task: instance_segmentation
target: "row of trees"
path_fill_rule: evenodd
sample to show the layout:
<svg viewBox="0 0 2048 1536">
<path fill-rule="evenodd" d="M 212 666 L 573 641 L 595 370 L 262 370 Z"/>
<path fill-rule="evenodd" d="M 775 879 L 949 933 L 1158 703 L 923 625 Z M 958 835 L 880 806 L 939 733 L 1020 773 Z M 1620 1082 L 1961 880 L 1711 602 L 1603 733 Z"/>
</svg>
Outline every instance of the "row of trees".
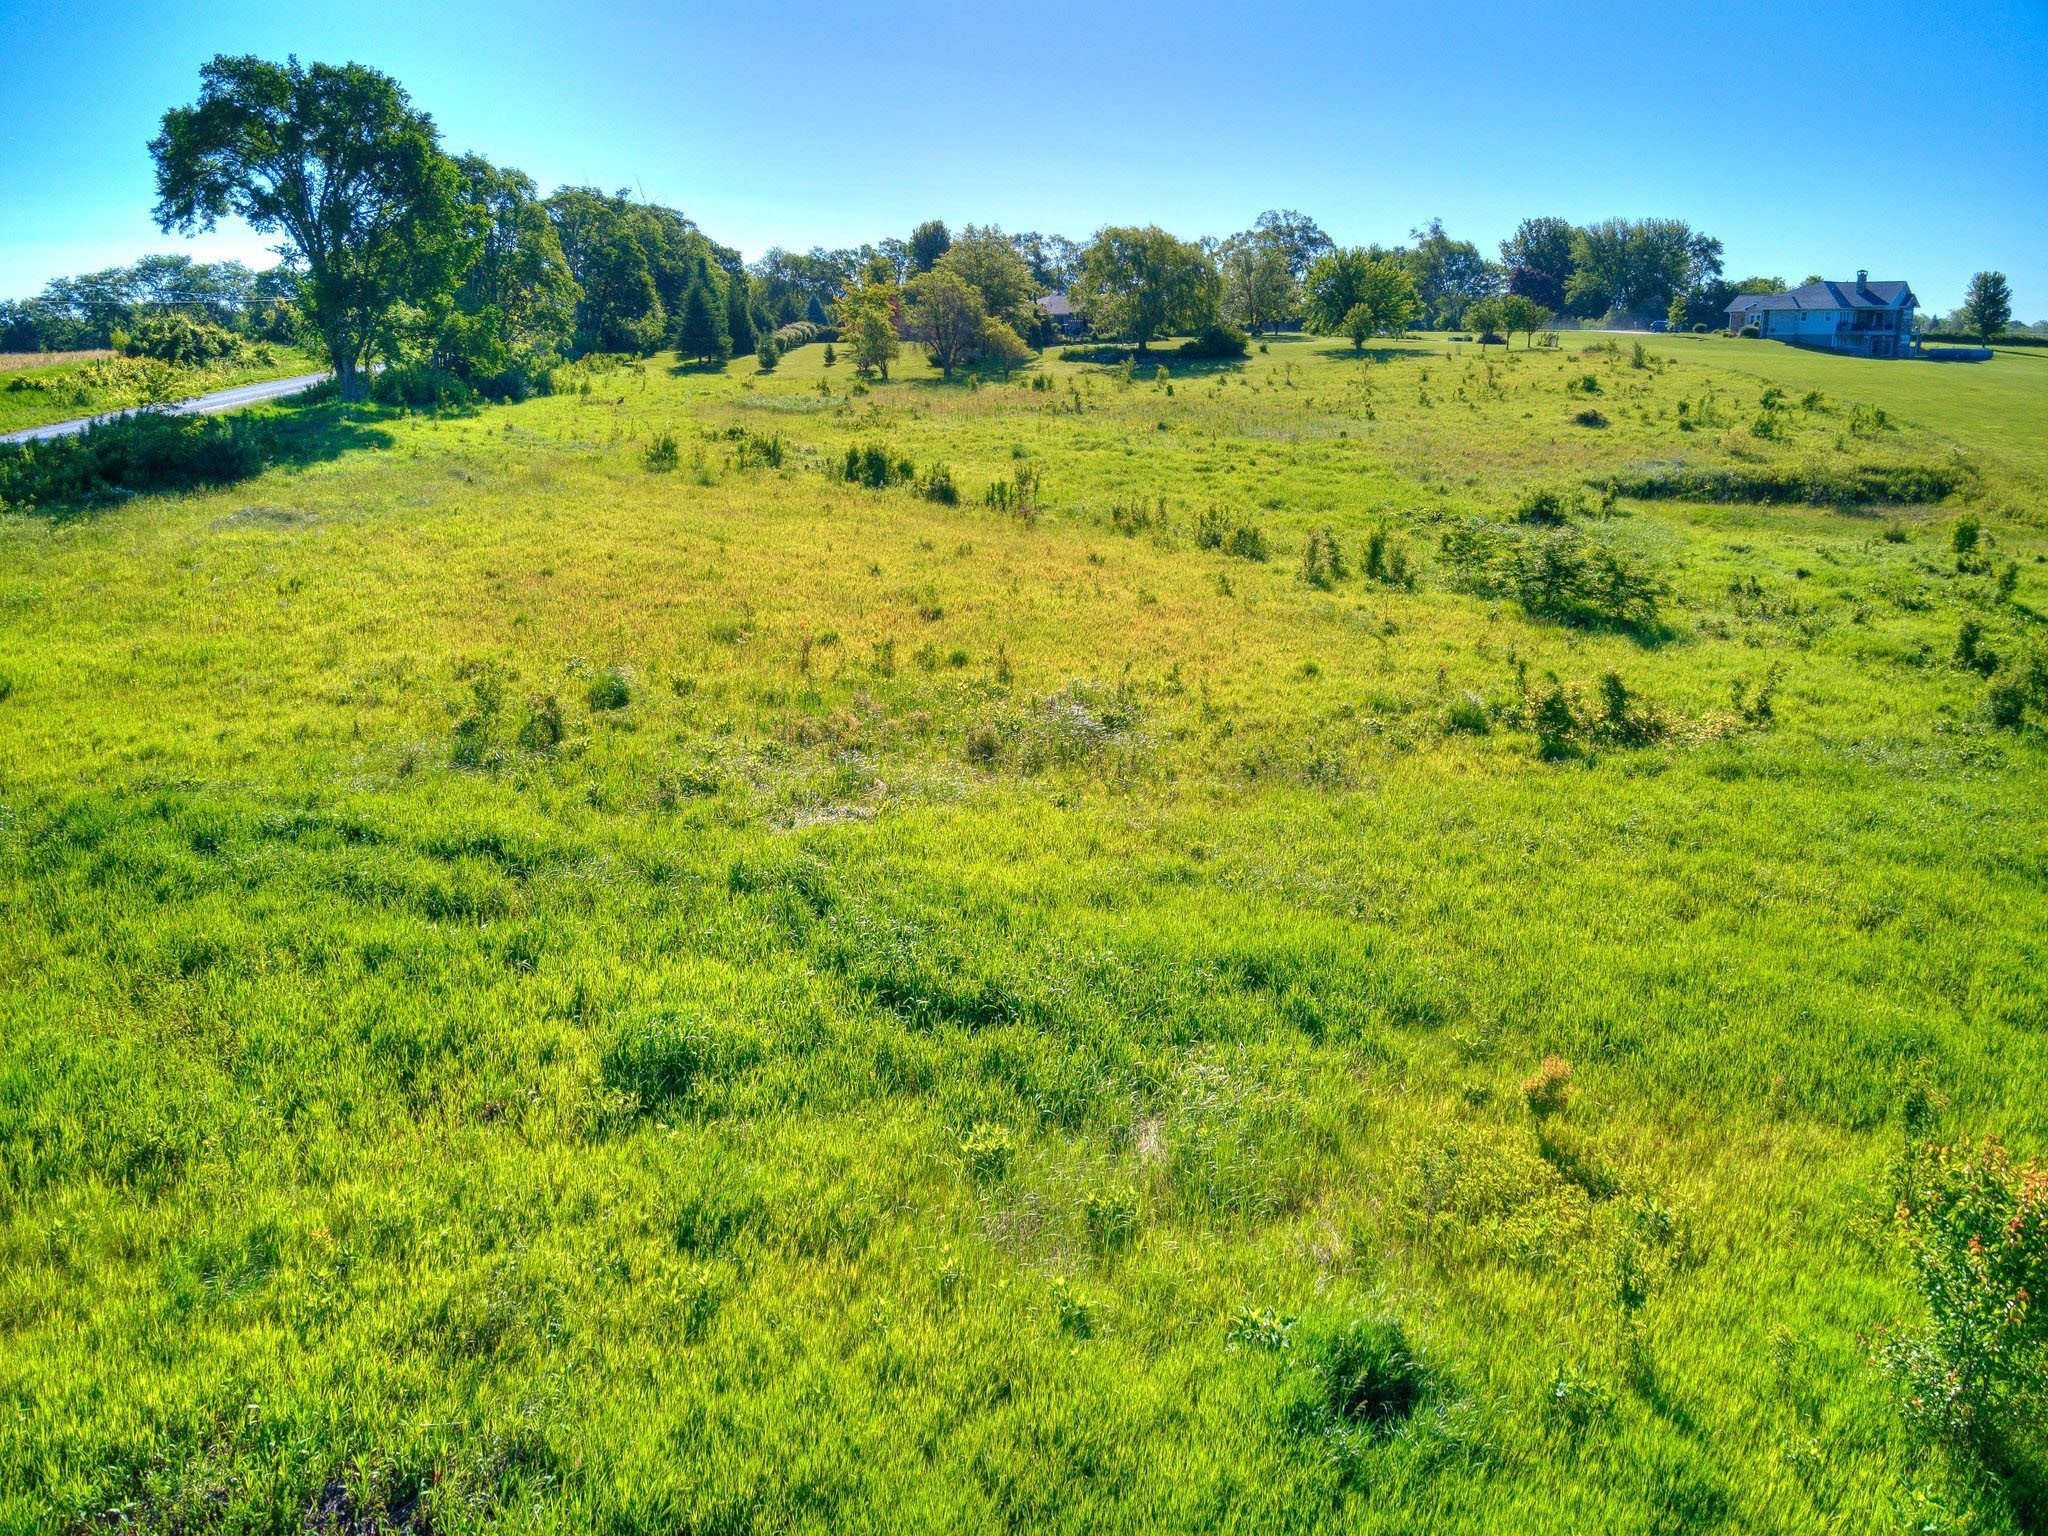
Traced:
<svg viewBox="0 0 2048 1536">
<path fill-rule="evenodd" d="M 173 315 L 261 339 L 290 340 L 290 303 L 294 286 L 289 273 L 279 269 L 256 272 L 240 262 L 200 263 L 183 254 L 148 255 L 130 266 L 54 279 L 36 296 L 18 301 L 0 301 L 0 352 L 69 351 L 113 346 L 118 333 L 133 333 L 142 322 Z"/>
<path fill-rule="evenodd" d="M 1229 322 L 1252 332 L 1296 318 L 1316 332 L 1364 340 L 1418 326 L 1531 333 L 1557 314 L 1717 323 L 1733 295 L 1784 286 L 1772 277 L 1725 283 L 1720 242 L 1677 220 L 1524 220 L 1493 261 L 1433 220 L 1402 245 L 1340 248 L 1309 216 L 1273 209 L 1227 240 L 1184 241 L 1155 226 L 1108 226 L 1083 245 L 1059 236 L 926 221 L 899 240 L 800 255 L 775 248 L 750 266 L 678 211 L 583 187 L 543 196 L 523 173 L 444 151 L 433 120 L 376 70 L 218 56 L 203 68 L 198 102 L 168 112 L 153 143 L 160 227 L 192 234 L 233 215 L 278 238 L 283 264 L 270 274 L 167 257 L 52 284 L 37 298 L 0 308 L 1 345 L 21 350 L 101 343 L 141 313 L 175 311 L 234 327 L 288 327 L 329 356 L 347 394 L 361 390 L 368 359 L 432 364 L 482 388 L 517 389 L 566 354 L 677 349 L 684 357 L 721 361 L 796 321 L 840 326 L 859 366 L 884 370 L 904 339 L 919 340 L 944 373 L 983 358 L 1006 364 L 1053 334 L 1037 296 L 1061 289 L 1098 332 L 1137 343 Z"/>
</svg>

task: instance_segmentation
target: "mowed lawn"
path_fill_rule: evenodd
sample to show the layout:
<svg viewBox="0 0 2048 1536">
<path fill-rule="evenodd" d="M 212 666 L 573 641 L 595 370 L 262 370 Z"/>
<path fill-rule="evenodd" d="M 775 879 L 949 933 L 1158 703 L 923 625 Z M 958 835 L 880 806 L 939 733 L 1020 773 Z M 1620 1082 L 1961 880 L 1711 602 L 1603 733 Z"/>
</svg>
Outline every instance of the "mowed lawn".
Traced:
<svg viewBox="0 0 2048 1536">
<path fill-rule="evenodd" d="M 778 369 L 571 368 L 555 396 L 444 419 L 357 407 L 354 453 L 217 492 L 0 524 L 0 1527 L 297 1530 L 2018 1531 L 2028 1517 L 1989 1477 L 1908 1429 L 1872 1352 L 1918 1308 L 1892 1233 L 1888 1167 L 1907 1137 L 2000 1134 L 2020 1153 L 2048 1151 L 2048 754 L 2039 728 L 1997 729 L 1958 633 L 2016 661 L 2048 609 L 2048 364 L 1865 363 L 1706 337 L 1532 351 L 1281 338 L 1240 364 L 1040 365 L 949 386 L 910 356 L 886 385 L 804 347 Z M 1567 623 L 1533 612 L 1458 551 L 1518 538 L 1603 554 L 1662 588 L 1653 621 Z M 1954 495 L 1881 507 L 1632 495 L 1702 471 L 1740 490 L 1789 472 L 1947 475 Z M 1570 1063 L 1569 1102 L 1539 1119 L 1521 1088 L 1548 1055 Z M 1583 725 L 1545 750 L 1533 725 L 1554 692 Z M 1337 1403 L 1331 1381 L 1364 1360 L 1394 1383 Z M 849 448 L 898 484 L 848 483 Z M 1615 675 L 1631 731 L 1599 724 Z"/>
</svg>

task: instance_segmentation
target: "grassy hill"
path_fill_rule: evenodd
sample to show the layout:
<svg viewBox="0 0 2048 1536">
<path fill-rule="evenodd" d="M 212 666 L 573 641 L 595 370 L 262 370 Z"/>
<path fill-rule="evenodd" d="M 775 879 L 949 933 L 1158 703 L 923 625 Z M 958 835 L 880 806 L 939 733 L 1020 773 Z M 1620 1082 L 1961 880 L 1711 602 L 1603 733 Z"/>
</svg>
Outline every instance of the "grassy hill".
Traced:
<svg viewBox="0 0 2048 1536">
<path fill-rule="evenodd" d="M 778 369 L 572 368 L 554 396 L 459 417 L 348 411 L 356 451 L 216 492 L 0 525 L 0 1528 L 769 1530 L 2019 1530 L 2030 1496 L 1910 1429 L 1872 1351 L 1920 1311 L 1892 1232 L 1890 1166 L 1910 1135 L 2047 1145 L 2043 734 L 1997 728 L 1959 634 L 2016 663 L 2048 604 L 2048 367 L 1862 363 L 1717 338 L 1536 352 L 1285 339 L 1237 364 L 1036 365 L 1008 380 L 860 382 L 807 346 Z"/>
</svg>

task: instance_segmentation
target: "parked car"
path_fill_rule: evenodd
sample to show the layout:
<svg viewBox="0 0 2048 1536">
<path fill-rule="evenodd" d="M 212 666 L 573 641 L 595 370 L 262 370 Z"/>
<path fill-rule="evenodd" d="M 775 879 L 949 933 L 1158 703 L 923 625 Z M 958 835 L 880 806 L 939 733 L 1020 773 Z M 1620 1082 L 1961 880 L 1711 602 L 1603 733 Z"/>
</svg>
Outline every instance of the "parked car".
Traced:
<svg viewBox="0 0 2048 1536">
<path fill-rule="evenodd" d="M 1670 321 L 1659 319 L 1651 322 L 1648 328 L 1652 333 L 1669 333 L 1672 328 Z"/>
</svg>

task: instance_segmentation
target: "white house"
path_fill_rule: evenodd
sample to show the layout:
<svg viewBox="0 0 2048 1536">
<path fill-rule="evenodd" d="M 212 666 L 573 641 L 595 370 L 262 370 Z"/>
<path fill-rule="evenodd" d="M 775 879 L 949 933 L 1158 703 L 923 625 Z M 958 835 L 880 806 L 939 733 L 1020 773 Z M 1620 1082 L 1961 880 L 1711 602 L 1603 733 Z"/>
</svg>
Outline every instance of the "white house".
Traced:
<svg viewBox="0 0 2048 1536">
<path fill-rule="evenodd" d="M 1899 281 L 1869 282 L 1867 271 L 1858 271 L 1854 282 L 1816 281 L 1786 293 L 1738 296 L 1728 307 L 1728 329 L 1734 334 L 1753 324 L 1762 337 L 1795 345 L 1879 358 L 1906 357 L 1918 351 L 1918 337 L 1913 320 L 1917 301 L 1908 284 Z"/>
</svg>

